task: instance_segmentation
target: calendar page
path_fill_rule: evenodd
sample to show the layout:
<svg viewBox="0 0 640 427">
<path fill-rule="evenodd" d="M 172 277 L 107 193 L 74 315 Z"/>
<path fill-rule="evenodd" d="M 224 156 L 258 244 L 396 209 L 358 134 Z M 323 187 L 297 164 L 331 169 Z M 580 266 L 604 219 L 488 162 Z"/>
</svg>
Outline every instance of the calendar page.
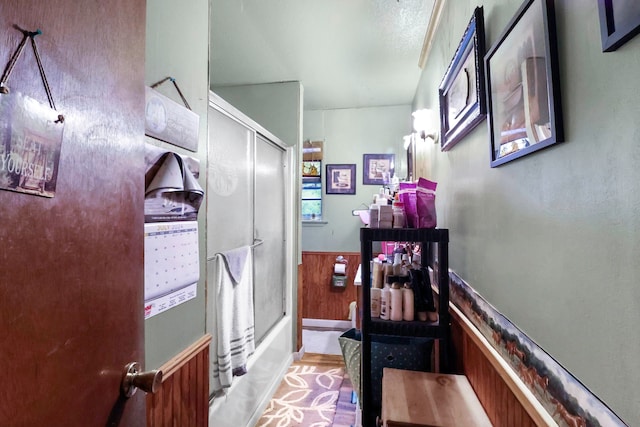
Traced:
<svg viewBox="0 0 640 427">
<path fill-rule="evenodd" d="M 191 299 L 195 298 L 199 273 L 198 225 L 196 221 L 149 223 L 145 224 L 144 244 L 145 250 L 145 319 L 153 316 Z"/>
</svg>

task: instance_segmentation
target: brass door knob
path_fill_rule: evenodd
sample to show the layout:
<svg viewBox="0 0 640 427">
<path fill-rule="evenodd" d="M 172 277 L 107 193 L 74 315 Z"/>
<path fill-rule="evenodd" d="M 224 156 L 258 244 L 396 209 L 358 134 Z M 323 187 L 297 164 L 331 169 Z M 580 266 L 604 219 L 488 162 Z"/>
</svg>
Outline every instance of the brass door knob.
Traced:
<svg viewBox="0 0 640 427">
<path fill-rule="evenodd" d="M 121 390 L 124 396 L 128 398 L 134 395 L 138 388 L 148 393 L 155 393 L 159 388 L 162 381 L 162 370 L 154 370 L 142 372 L 139 362 L 133 362 L 126 365 L 121 386 Z"/>
</svg>

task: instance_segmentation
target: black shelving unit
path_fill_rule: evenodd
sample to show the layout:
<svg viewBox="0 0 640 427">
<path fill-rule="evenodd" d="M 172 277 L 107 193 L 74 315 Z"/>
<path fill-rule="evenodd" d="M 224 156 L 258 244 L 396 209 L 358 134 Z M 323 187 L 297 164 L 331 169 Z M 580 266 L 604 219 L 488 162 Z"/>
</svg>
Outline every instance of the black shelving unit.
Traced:
<svg viewBox="0 0 640 427">
<path fill-rule="evenodd" d="M 431 338 L 440 340 L 438 358 L 440 372 L 446 373 L 450 372 L 449 352 L 450 344 L 449 288 L 448 283 L 448 251 L 449 229 L 388 229 L 360 228 L 361 250 L 362 310 L 358 312 L 361 317 L 361 365 L 362 373 L 361 378 L 362 390 L 361 403 L 363 427 L 372 427 L 376 425 L 377 408 L 373 407 L 372 385 L 371 374 L 371 349 L 372 335 L 389 335 L 407 337 L 418 337 Z M 383 241 L 412 242 L 421 242 L 423 252 L 421 260 L 423 266 L 427 266 L 430 260 L 426 253 L 430 243 L 436 243 L 438 266 L 437 272 L 438 296 L 438 322 L 406 321 L 394 321 L 371 318 L 370 313 L 371 268 L 369 263 L 373 258 L 373 243 Z"/>
</svg>

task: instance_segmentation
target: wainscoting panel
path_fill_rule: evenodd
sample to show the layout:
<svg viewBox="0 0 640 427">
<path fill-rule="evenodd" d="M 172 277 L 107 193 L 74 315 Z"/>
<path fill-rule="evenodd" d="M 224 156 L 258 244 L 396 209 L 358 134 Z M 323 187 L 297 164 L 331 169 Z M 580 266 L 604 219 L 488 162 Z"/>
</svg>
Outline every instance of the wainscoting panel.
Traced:
<svg viewBox="0 0 640 427">
<path fill-rule="evenodd" d="M 356 287 L 352 284 L 360 262 L 360 253 L 322 252 L 302 252 L 302 276 L 304 281 L 302 318 L 338 320 L 347 320 L 349 313 L 349 305 L 352 301 L 356 301 Z M 331 283 L 335 261 L 340 254 L 348 260 L 347 274 L 348 280 L 345 288 L 332 288 Z"/>
<path fill-rule="evenodd" d="M 209 344 L 211 340 L 211 335 L 207 334 L 164 365 L 160 368 L 163 372 L 163 379 L 161 387 L 156 393 L 147 395 L 147 427 L 172 427 L 183 426 L 208 427 L 209 379 Z"/>
<path fill-rule="evenodd" d="M 518 400 L 482 351 L 469 335 L 464 334 L 464 355 L 463 364 L 465 373 L 494 426 L 511 426 L 532 427 L 536 425 L 523 406 Z"/>
<path fill-rule="evenodd" d="M 304 297 L 303 299 L 304 291 L 304 271 L 301 263 L 297 267 L 297 274 L 298 280 L 297 289 L 296 296 L 297 294 L 296 325 L 297 336 L 295 350 L 298 351 L 300 350 L 303 344 L 302 335 L 302 321 L 304 309 Z"/>
</svg>

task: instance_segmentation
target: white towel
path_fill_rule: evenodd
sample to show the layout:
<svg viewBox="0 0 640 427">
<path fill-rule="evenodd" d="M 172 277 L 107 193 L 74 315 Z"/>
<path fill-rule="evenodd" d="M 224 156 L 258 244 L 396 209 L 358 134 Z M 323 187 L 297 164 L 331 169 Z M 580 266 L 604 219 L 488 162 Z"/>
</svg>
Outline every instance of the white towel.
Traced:
<svg viewBox="0 0 640 427">
<path fill-rule="evenodd" d="M 247 371 L 246 366 L 248 358 L 252 355 L 255 349 L 254 333 L 253 288 L 253 273 L 251 248 L 247 246 L 224 254 L 216 254 L 215 258 L 216 282 L 216 307 L 217 317 L 216 332 L 216 354 L 212 356 L 213 368 L 213 390 L 217 391 L 230 386 L 234 376 L 244 375 Z M 240 260 L 245 260 L 240 276 L 235 270 L 232 278 L 229 266 L 233 269 L 238 266 Z"/>
</svg>

